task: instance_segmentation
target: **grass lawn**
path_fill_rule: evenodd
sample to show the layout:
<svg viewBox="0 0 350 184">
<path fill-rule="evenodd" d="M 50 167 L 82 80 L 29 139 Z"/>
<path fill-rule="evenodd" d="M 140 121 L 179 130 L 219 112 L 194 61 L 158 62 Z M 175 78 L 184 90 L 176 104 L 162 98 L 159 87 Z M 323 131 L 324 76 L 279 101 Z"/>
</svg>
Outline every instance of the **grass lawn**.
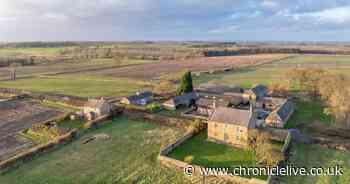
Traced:
<svg viewBox="0 0 350 184">
<path fill-rule="evenodd" d="M 317 121 L 325 125 L 331 125 L 332 121 L 333 123 L 334 121 L 331 116 L 329 116 L 324 113 L 324 109 L 320 101 L 314 100 L 316 101 L 298 101 L 296 104 L 295 111 L 285 126 L 285 128 L 301 128 Z"/>
<path fill-rule="evenodd" d="M 157 157 L 161 147 L 166 145 L 180 137 L 184 132 L 178 129 L 171 127 L 166 127 L 148 123 L 132 121 L 123 117 L 113 120 L 112 124 L 107 124 L 100 128 L 92 131 L 86 134 L 78 140 L 70 144 L 64 146 L 55 151 L 48 153 L 25 164 L 20 167 L 0 176 L 0 183 L 3 184 L 128 184 L 132 183 L 143 184 L 163 184 L 168 183 L 181 184 L 186 183 L 182 172 L 162 167 L 157 161 Z M 104 133 L 111 136 L 111 140 L 96 140 L 87 144 L 83 144 L 84 140 L 99 133 Z"/>
<path fill-rule="evenodd" d="M 207 141 L 207 134 L 205 130 L 203 132 L 185 142 L 174 150 L 174 151 L 169 154 L 169 156 L 175 159 L 185 161 L 185 158 L 192 157 L 193 159 L 192 164 L 207 167 L 232 168 L 239 166 L 250 166 L 252 167 L 257 166 L 255 159 L 255 155 L 252 151 L 234 148 L 228 146 Z M 267 177 L 262 176 L 261 179 L 267 179 Z"/>
<path fill-rule="evenodd" d="M 294 176 L 282 177 L 282 183 L 289 184 L 299 184 L 303 183 L 308 184 L 350 184 L 350 164 L 349 166 L 350 158 L 350 152 L 344 152 L 331 149 L 324 148 L 317 145 L 306 145 L 300 144 L 295 146 L 295 150 L 294 154 L 291 159 L 291 163 L 299 167 L 305 167 L 309 168 L 316 167 L 320 167 L 320 166 L 324 168 L 333 167 L 339 164 L 342 168 L 344 172 L 344 176 Z"/>
<path fill-rule="evenodd" d="M 64 121 L 57 122 L 58 127 L 63 128 L 69 129 L 73 129 L 75 128 L 79 129 L 83 128 L 84 122 L 85 121 L 79 120 L 62 120 Z"/>
<path fill-rule="evenodd" d="M 195 78 L 195 84 L 208 83 L 229 84 L 240 85 L 244 87 L 250 87 L 255 84 L 269 84 L 272 82 L 278 82 L 283 81 L 284 76 L 285 72 L 291 69 L 296 68 L 322 68 L 330 72 L 335 73 L 341 73 L 350 76 L 350 56 L 299 56 L 259 66 L 259 67 L 243 69 L 237 71 L 229 72 L 222 74 L 213 74 L 203 75 L 198 78 Z"/>
<path fill-rule="evenodd" d="M 127 79 L 108 79 L 100 77 L 80 76 L 61 76 L 56 78 L 39 78 L 21 79 L 13 81 L 0 82 L 0 87 L 9 88 L 14 88 L 34 91 L 43 92 L 52 92 L 65 94 L 70 95 L 86 97 L 111 96 L 122 96 L 134 93 L 139 90 L 143 90 L 149 86 L 146 82 L 138 81 Z"/>
</svg>

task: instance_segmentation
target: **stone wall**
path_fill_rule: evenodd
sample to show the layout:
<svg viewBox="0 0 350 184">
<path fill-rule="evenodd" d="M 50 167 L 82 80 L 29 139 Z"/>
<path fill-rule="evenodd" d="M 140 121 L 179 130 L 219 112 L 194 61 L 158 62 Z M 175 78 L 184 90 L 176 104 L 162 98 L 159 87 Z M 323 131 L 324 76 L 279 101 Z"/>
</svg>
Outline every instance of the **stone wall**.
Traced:
<svg viewBox="0 0 350 184">
<path fill-rule="evenodd" d="M 189 165 L 188 163 L 168 157 L 167 155 L 170 153 L 177 147 L 189 139 L 196 135 L 194 132 L 190 132 L 184 135 L 184 136 L 173 143 L 169 145 L 162 149 L 159 156 L 158 157 L 159 162 L 163 165 L 170 168 L 174 168 L 180 171 L 184 171 L 185 168 L 190 167 L 194 169 L 193 175 L 197 176 L 201 176 L 199 170 L 204 168 L 196 165 Z M 269 179 L 267 181 L 253 178 L 247 178 L 236 176 L 207 176 L 208 178 L 210 177 L 214 177 L 218 178 L 237 184 L 268 184 L 273 180 Z M 190 177 L 192 176 L 187 176 Z"/>
<path fill-rule="evenodd" d="M 10 158 L 1 162 L 0 163 L 0 174 L 4 173 L 10 169 L 19 165 L 22 163 L 32 160 L 35 157 L 41 154 L 53 149 L 74 139 L 77 135 L 79 130 L 78 129 L 74 129 L 69 132 L 63 135 L 58 137 L 51 141 L 45 144 L 42 144 L 35 147 L 29 149 Z"/>
<path fill-rule="evenodd" d="M 190 127 L 193 121 L 193 120 L 186 118 L 177 117 L 173 117 L 157 114 L 148 113 L 144 112 L 141 112 L 133 110 L 134 111 L 128 110 L 124 110 L 124 115 L 125 115 L 129 118 L 135 120 L 147 121 L 160 124 L 162 125 L 173 126 L 180 128 L 186 128 Z"/>
</svg>

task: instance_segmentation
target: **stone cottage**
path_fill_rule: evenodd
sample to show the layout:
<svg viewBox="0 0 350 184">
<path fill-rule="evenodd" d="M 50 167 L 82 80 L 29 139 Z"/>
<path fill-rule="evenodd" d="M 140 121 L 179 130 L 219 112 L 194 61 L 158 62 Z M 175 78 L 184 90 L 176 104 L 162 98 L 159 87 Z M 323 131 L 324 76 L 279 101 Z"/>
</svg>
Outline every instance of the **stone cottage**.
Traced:
<svg viewBox="0 0 350 184">
<path fill-rule="evenodd" d="M 122 104 L 124 104 L 131 105 L 129 104 L 137 105 L 141 105 L 143 106 L 148 104 L 152 102 L 153 100 L 153 93 L 148 91 L 144 92 L 137 92 L 136 95 L 134 95 L 122 98 L 121 101 Z"/>
<path fill-rule="evenodd" d="M 83 114 L 86 120 L 92 120 L 96 118 L 101 116 L 108 115 L 111 113 L 111 106 L 107 101 L 102 98 L 100 99 L 89 99 L 88 101 L 83 108 Z"/>
<path fill-rule="evenodd" d="M 224 107 L 217 107 L 208 122 L 208 140 L 216 142 L 230 145 L 241 148 L 246 148 L 249 144 L 249 132 L 251 129 L 255 129 L 256 125 L 256 121 L 252 106 L 249 110 L 242 110 Z"/>
</svg>

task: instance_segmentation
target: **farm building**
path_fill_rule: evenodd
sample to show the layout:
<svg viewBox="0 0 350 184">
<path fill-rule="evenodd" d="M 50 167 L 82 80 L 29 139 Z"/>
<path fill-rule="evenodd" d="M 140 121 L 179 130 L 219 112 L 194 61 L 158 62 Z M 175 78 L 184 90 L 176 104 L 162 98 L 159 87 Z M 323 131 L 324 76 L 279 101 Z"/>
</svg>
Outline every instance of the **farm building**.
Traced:
<svg viewBox="0 0 350 184">
<path fill-rule="evenodd" d="M 192 93 L 188 93 L 183 95 L 177 96 L 174 97 L 167 101 L 163 103 L 163 107 L 170 110 L 175 110 L 181 106 L 188 107 L 195 104 L 196 100 L 199 99 L 199 95 L 197 93 L 193 92 Z"/>
<path fill-rule="evenodd" d="M 245 148 L 248 146 L 249 130 L 254 129 L 256 125 L 255 126 L 256 121 L 253 109 L 252 107 L 250 110 L 243 110 L 221 107 L 215 109 L 213 114 L 210 118 L 208 122 L 208 139 L 212 141 L 231 145 L 236 147 Z"/>
<path fill-rule="evenodd" d="M 148 91 L 144 92 L 141 92 L 143 93 L 138 92 L 134 95 L 122 98 L 121 101 L 122 104 L 127 104 L 127 105 L 131 104 L 136 105 L 147 105 L 147 104 L 152 102 L 153 100 L 153 93 Z"/>
<path fill-rule="evenodd" d="M 244 92 L 243 88 L 242 88 L 238 86 L 229 86 L 225 85 L 209 84 L 202 84 L 195 90 L 202 94 L 215 94 L 232 93 L 242 93 Z"/>
<path fill-rule="evenodd" d="M 263 85 L 257 85 L 252 88 L 246 91 L 243 96 L 245 96 L 243 97 L 250 100 L 254 100 L 257 101 L 266 96 L 268 92 L 267 87 Z"/>
<path fill-rule="evenodd" d="M 100 99 L 89 99 L 89 100 L 85 105 L 83 109 L 83 113 L 84 117 L 88 120 L 92 120 L 98 117 L 110 114 L 111 110 L 111 106 L 107 101 L 102 98 Z"/>
<path fill-rule="evenodd" d="M 288 99 L 289 100 L 285 100 L 284 103 L 279 106 L 273 111 L 270 114 L 266 119 L 265 121 L 267 125 L 274 127 L 281 128 L 283 128 L 286 123 L 294 111 L 294 105 L 292 101 Z"/>
<path fill-rule="evenodd" d="M 230 102 L 222 99 L 216 100 L 217 99 L 200 98 L 200 99 L 196 101 L 196 111 L 200 114 L 206 116 L 211 116 L 216 108 L 221 107 L 228 107 Z"/>
</svg>

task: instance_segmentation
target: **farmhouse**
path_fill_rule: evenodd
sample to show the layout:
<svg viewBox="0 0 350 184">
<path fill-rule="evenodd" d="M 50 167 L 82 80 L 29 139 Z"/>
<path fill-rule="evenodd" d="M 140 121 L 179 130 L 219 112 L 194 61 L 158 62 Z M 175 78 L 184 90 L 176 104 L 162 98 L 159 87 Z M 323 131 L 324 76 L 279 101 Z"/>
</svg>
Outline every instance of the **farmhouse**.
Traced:
<svg viewBox="0 0 350 184">
<path fill-rule="evenodd" d="M 266 86 L 260 85 L 261 84 L 257 85 L 250 89 L 244 92 L 244 98 L 251 100 L 257 101 L 266 96 L 268 91 Z"/>
<path fill-rule="evenodd" d="M 199 96 L 197 93 L 193 92 L 185 94 L 184 95 L 176 96 L 167 101 L 163 103 L 163 107 L 170 110 L 175 110 L 181 106 L 188 107 L 195 104 L 196 100 L 200 97 Z"/>
<path fill-rule="evenodd" d="M 153 96 L 152 92 L 147 91 L 145 92 L 141 92 L 143 93 L 138 92 L 134 95 L 122 98 L 121 101 L 122 104 L 124 104 L 131 105 L 129 104 L 138 105 L 146 105 L 151 102 L 153 101 Z"/>
<path fill-rule="evenodd" d="M 221 107 L 217 107 L 208 122 L 208 139 L 212 141 L 231 145 L 242 148 L 246 148 L 248 145 L 249 130 L 254 129 L 256 125 L 255 122 L 255 117 L 254 112 L 252 106 L 250 110 L 243 110 Z"/>
<path fill-rule="evenodd" d="M 107 101 L 102 98 L 100 99 L 89 99 L 89 100 L 85 105 L 83 109 L 83 113 L 84 117 L 88 120 L 92 120 L 98 117 L 110 114 L 111 110 L 111 106 Z"/>
<path fill-rule="evenodd" d="M 275 110 L 270 113 L 270 115 L 266 118 L 265 123 L 270 126 L 279 128 L 283 128 L 286 123 L 294 111 L 294 105 L 290 99 L 286 99 L 283 104 L 279 105 Z"/>
</svg>

